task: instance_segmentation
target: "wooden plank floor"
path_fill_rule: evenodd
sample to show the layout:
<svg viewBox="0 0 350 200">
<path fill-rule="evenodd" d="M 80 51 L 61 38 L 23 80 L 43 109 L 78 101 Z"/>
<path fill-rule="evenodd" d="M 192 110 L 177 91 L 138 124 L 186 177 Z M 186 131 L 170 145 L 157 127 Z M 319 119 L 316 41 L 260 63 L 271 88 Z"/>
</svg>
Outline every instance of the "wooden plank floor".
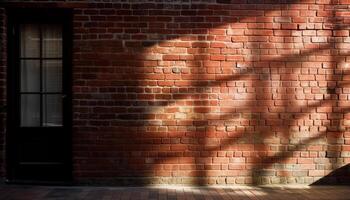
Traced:
<svg viewBox="0 0 350 200">
<path fill-rule="evenodd" d="M 13 200 L 41 200 L 45 199 L 50 200 L 127 200 L 147 199 L 156 200 L 173 200 L 177 199 L 182 200 L 186 199 L 191 200 L 350 200 L 350 187 L 344 186 L 339 186 L 295 187 L 288 186 L 262 187 L 189 187 L 174 186 L 130 187 L 92 187 L 72 186 L 68 187 L 52 186 L 32 186 L 10 185 L 0 185 L 0 199 Z"/>
</svg>

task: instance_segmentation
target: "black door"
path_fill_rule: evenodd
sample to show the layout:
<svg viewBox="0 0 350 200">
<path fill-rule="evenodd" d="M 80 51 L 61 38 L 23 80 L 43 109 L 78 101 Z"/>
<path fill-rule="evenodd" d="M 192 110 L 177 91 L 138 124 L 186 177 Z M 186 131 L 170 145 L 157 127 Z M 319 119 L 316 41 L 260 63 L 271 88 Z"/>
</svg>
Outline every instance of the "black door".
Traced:
<svg viewBox="0 0 350 200">
<path fill-rule="evenodd" d="M 25 10 L 10 10 L 9 15 L 8 37 L 9 41 L 8 98 L 9 107 L 8 112 L 8 179 L 14 181 L 68 181 L 71 177 L 71 129 L 70 72 L 71 66 L 70 61 L 70 16 L 66 11 L 48 10 L 44 11 L 40 10 L 31 11 Z"/>
</svg>

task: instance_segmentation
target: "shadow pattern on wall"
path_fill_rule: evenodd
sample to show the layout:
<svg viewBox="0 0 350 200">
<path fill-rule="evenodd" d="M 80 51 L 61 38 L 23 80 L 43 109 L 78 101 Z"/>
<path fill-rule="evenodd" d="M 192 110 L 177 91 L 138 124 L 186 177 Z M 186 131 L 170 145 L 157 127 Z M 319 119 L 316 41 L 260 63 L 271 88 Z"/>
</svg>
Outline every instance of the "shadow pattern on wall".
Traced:
<svg viewBox="0 0 350 200">
<path fill-rule="evenodd" d="M 75 174 L 79 181 L 95 180 L 119 183 L 132 180 L 143 184 L 158 183 L 227 184 L 312 183 L 333 170 L 349 162 L 349 76 L 349 55 L 348 44 L 349 30 L 348 5 L 337 1 L 324 2 L 318 1 L 297 2 L 241 1 L 207 2 L 192 2 L 115 4 L 109 3 L 88 4 L 90 8 L 77 10 L 75 17 L 74 94 L 74 145 Z"/>
</svg>

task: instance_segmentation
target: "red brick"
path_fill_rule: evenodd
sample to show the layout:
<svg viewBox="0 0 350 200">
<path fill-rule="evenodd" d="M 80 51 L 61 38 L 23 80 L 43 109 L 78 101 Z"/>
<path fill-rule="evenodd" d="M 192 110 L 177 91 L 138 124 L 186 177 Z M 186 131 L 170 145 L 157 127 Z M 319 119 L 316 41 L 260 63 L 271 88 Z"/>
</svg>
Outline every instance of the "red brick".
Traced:
<svg viewBox="0 0 350 200">
<path fill-rule="evenodd" d="M 345 8 L 349 0 L 340 0 L 336 6 L 327 0 L 309 0 L 296 3 L 274 2 L 274 4 L 256 4 L 249 1 L 224 1 L 228 4 L 208 3 L 182 5 L 159 2 L 137 4 L 92 2 L 75 4 L 74 28 L 72 77 L 73 91 L 73 151 L 74 179 L 114 177 L 156 176 L 161 178 L 207 176 L 210 183 L 253 183 L 252 169 L 269 169 L 266 173 L 303 180 L 327 175 L 333 157 L 344 156 L 336 161 L 343 165 L 348 163 L 347 153 L 350 149 L 350 135 L 347 129 L 350 122 L 350 116 L 346 111 L 350 107 L 348 82 L 350 77 L 346 64 L 349 60 L 347 55 L 349 47 L 348 12 Z M 6 49 L 6 11 L 0 7 L 0 48 L 0 83 L 0 105 L 6 105 L 7 62 Z M 0 140 L 3 144 L 6 126 L 4 113 L 0 113 Z M 56 2 L 53 7 L 67 6 L 67 3 Z M 4 177 L 5 169 L 0 167 L 0 178 Z M 293 171 L 281 168 L 293 164 Z M 327 171 L 319 170 L 320 165 L 326 165 Z M 4 145 L 0 145 L 0 153 L 4 155 Z M 4 158 L 0 155 L 0 165 L 4 163 Z M 37 2 L 26 2 L 34 7 Z M 272 180 L 270 175 L 266 175 L 266 180 Z"/>
</svg>

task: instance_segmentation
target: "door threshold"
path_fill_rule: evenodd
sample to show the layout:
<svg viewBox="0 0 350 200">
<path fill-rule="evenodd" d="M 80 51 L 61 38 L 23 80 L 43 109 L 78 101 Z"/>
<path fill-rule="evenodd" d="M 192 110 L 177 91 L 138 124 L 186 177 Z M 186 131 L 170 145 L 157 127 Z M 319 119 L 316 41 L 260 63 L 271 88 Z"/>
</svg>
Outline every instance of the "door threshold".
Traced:
<svg viewBox="0 0 350 200">
<path fill-rule="evenodd" d="M 47 181 L 35 180 L 31 180 L 13 179 L 6 179 L 5 182 L 6 184 L 10 184 L 27 185 L 34 185 L 51 186 L 73 186 L 73 181 Z"/>
</svg>

